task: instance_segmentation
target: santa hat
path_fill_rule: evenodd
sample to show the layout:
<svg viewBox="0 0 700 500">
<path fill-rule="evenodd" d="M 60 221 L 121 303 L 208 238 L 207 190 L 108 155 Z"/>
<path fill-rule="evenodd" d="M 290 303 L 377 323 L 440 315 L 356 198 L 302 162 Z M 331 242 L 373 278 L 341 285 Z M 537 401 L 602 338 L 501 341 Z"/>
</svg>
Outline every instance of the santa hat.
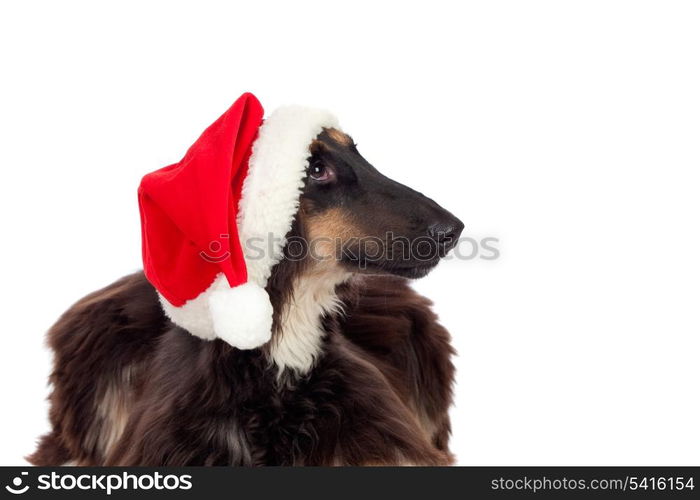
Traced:
<svg viewBox="0 0 700 500">
<path fill-rule="evenodd" d="M 274 265 L 282 258 L 285 239 L 297 211 L 307 169 L 310 143 L 325 128 L 338 127 L 336 119 L 325 111 L 293 106 L 280 108 L 263 121 L 263 108 L 255 96 L 246 92 L 209 127 L 189 149 L 181 161 L 146 175 L 138 188 L 142 228 L 142 248 L 145 275 L 157 290 L 165 313 L 176 324 L 197 336 L 207 339 L 220 338 L 241 350 L 259 347 L 270 339 L 273 311 L 265 287 Z"/>
</svg>

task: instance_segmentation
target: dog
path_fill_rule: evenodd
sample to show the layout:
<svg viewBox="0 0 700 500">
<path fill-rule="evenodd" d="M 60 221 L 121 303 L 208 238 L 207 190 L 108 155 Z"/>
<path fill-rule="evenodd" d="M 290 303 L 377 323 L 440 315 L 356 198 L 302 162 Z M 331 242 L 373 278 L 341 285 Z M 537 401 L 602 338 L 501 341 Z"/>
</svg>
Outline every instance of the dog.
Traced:
<svg viewBox="0 0 700 500">
<path fill-rule="evenodd" d="M 308 171 L 297 214 L 284 249 L 284 258 L 274 267 L 266 288 L 274 310 L 272 339 L 259 349 L 239 350 L 220 340 L 204 340 L 173 324 L 163 312 L 155 289 L 141 272 L 129 275 L 75 303 L 49 331 L 48 343 L 55 355 L 49 398 L 51 431 L 40 439 L 38 449 L 26 459 L 42 467 L 69 464 L 88 466 L 188 466 L 192 465 L 293 466 L 448 465 L 455 460 L 448 446 L 454 370 L 450 337 L 431 310 L 431 302 L 411 289 L 408 280 L 425 276 L 455 245 L 464 226 L 456 217 L 425 196 L 382 175 L 360 155 L 350 135 L 328 127 L 311 143 Z M 404 244 L 401 252 L 391 252 L 396 240 Z M 419 244 L 430 248 L 416 257 Z"/>
</svg>

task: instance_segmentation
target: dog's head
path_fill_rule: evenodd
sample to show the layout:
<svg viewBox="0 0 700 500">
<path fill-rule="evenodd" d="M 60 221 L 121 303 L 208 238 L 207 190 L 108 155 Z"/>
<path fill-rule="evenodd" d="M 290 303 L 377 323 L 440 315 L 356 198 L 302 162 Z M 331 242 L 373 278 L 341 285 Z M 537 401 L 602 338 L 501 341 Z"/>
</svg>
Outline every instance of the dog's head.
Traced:
<svg viewBox="0 0 700 500">
<path fill-rule="evenodd" d="M 418 278 L 427 274 L 456 244 L 464 226 L 456 217 L 422 194 L 384 176 L 360 155 L 351 138 L 335 129 L 325 129 L 311 144 L 307 173 L 298 211 L 284 248 L 284 258 L 274 267 L 267 286 L 273 307 L 273 339 L 268 348 L 270 356 L 278 366 L 303 372 L 311 367 L 319 352 L 324 330 L 321 319 L 344 307 L 346 298 L 341 298 L 336 291 L 354 275 L 363 273 L 396 275 L 409 278 Z"/>
<path fill-rule="evenodd" d="M 426 196 L 383 175 L 361 156 L 351 137 L 335 129 L 325 129 L 311 145 L 308 172 L 297 221 L 308 242 L 308 257 L 314 260 L 332 260 L 346 270 L 353 272 L 382 272 L 417 279 L 427 274 L 456 244 L 464 226 L 460 220 Z"/>
</svg>

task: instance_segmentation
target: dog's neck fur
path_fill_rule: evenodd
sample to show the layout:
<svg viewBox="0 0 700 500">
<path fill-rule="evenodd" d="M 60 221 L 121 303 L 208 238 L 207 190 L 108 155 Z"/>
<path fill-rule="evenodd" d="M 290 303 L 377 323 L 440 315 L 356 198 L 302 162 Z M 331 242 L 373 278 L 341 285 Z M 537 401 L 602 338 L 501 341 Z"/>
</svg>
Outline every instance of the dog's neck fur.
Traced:
<svg viewBox="0 0 700 500">
<path fill-rule="evenodd" d="M 309 372 L 322 352 L 323 339 L 325 335 L 323 324 L 324 316 L 341 312 L 342 304 L 336 292 L 336 287 L 349 279 L 352 274 L 336 267 L 320 266 L 305 270 L 291 279 L 290 291 L 279 306 L 277 327 L 267 353 L 276 367 L 280 376 L 286 369 L 296 375 L 303 375 Z"/>
</svg>

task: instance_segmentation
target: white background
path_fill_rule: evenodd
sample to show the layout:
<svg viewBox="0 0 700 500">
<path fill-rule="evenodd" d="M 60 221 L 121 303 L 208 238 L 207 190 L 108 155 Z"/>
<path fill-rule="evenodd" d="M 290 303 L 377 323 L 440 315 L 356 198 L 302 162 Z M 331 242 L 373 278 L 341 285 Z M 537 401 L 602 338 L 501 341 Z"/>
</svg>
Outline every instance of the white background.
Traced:
<svg viewBox="0 0 700 500">
<path fill-rule="evenodd" d="M 47 428 L 45 395 L 51 355 L 43 348 L 44 332 L 72 301 L 140 267 L 140 238 L 136 191 L 141 175 L 178 160 L 200 132 L 246 90 L 254 91 L 268 110 L 290 102 L 333 109 L 369 160 L 385 173 L 433 197 L 467 223 L 466 235 L 499 237 L 500 260 L 448 261 L 415 286 L 431 297 L 459 352 L 452 446 L 462 464 L 698 464 L 700 460 L 700 403 L 698 397 L 700 336 L 700 182 L 700 15 L 697 2 L 588 1 L 574 2 L 279 2 L 190 2 L 3 2 L 0 11 L 0 189 L 2 290 L 0 464 L 19 464 Z"/>
</svg>

